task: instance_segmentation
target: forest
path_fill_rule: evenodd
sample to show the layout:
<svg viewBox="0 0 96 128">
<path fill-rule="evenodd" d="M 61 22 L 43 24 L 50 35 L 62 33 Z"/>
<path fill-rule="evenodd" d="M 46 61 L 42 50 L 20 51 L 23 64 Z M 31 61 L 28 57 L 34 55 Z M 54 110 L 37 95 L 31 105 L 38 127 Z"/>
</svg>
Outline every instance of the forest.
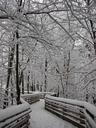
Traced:
<svg viewBox="0 0 96 128">
<path fill-rule="evenodd" d="M 20 95 L 25 93 L 29 93 L 33 91 L 48 92 L 53 92 L 57 93 L 59 97 L 61 97 L 86 101 L 96 105 L 96 1 L 94 0 L 0 0 L 0 97 L 3 92 L 8 98 L 13 99 L 11 104 L 13 104 L 15 99 L 17 105 L 21 103 L 20 99 Z"/>
</svg>

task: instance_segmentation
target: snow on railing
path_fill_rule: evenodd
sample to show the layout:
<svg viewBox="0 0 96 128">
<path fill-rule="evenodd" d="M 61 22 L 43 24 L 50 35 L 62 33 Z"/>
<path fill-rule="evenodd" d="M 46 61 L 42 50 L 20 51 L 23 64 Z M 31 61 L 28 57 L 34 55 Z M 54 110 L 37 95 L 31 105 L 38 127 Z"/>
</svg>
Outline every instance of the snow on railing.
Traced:
<svg viewBox="0 0 96 128">
<path fill-rule="evenodd" d="M 0 128 L 28 128 L 29 122 L 29 117 L 30 119 L 29 113 L 31 112 L 30 105 L 28 104 L 32 104 L 32 103 L 40 100 L 41 95 L 45 95 L 45 93 L 43 93 L 37 92 L 39 93 L 31 94 L 24 94 L 20 96 L 22 97 L 21 100 L 22 104 L 18 105 L 16 105 L 10 106 L 4 109 L 1 109 L 0 112 Z M 9 105 L 10 100 L 9 102 L 9 97 L 6 101 L 5 98 L 8 98 L 6 97 L 10 94 L 12 94 L 8 92 L 8 95 L 6 95 L 5 91 L 7 90 L 3 90 L 1 94 L 2 94 L 1 97 L 1 98 L 3 97 L 2 107 L 4 107 L 4 102 L 8 103 Z M 54 95 L 53 93 L 50 95 Z M 47 94 L 49 94 L 48 92 Z"/>
<path fill-rule="evenodd" d="M 1 110 L 0 111 L 0 128 L 28 128 L 29 122 L 29 117 L 30 119 L 29 113 L 31 112 L 30 105 L 26 102 L 24 100 L 20 100 L 22 101 L 22 104 L 18 105 L 15 105 L 5 109 Z"/>
<path fill-rule="evenodd" d="M 21 96 L 24 100 L 30 104 L 31 104 L 40 100 L 40 99 L 44 99 L 46 97 L 44 96 L 48 94 L 54 96 L 57 94 L 50 92 L 33 92 L 33 95 L 32 93 L 28 94 L 22 94 Z"/>
<path fill-rule="evenodd" d="M 30 104 L 31 104 L 40 100 L 40 95 L 38 94 L 22 94 L 21 96 L 24 100 Z"/>
<path fill-rule="evenodd" d="M 52 112 L 60 117 L 61 117 L 66 120 L 72 123 L 78 127 L 81 128 L 96 128 L 96 107 L 93 105 L 89 103 L 82 101 L 67 99 L 63 98 L 59 98 L 51 96 L 48 96 L 48 94 L 45 98 L 45 109 L 46 109 Z"/>
</svg>

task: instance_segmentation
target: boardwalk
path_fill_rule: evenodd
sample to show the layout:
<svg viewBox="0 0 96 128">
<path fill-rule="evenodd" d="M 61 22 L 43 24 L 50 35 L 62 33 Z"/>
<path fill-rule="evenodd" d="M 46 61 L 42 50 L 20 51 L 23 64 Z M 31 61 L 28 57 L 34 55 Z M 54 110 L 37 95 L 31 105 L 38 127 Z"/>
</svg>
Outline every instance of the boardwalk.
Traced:
<svg viewBox="0 0 96 128">
<path fill-rule="evenodd" d="M 40 100 L 40 102 L 35 103 L 31 105 L 32 110 L 30 122 L 30 128 L 76 128 L 76 127 L 69 123 L 61 119 L 53 114 L 49 112 L 44 109 L 44 100 Z"/>
</svg>

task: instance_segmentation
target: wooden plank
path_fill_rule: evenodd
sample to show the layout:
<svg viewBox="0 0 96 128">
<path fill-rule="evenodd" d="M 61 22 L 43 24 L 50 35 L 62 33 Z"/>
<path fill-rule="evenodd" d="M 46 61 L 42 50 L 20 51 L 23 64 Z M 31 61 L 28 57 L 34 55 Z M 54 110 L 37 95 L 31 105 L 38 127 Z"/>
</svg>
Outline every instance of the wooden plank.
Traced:
<svg viewBox="0 0 96 128">
<path fill-rule="evenodd" d="M 78 121 L 83 123 L 84 125 L 85 123 L 85 119 L 81 118 L 80 115 L 75 115 L 75 114 L 68 111 L 64 111 L 63 108 L 59 108 L 55 106 L 55 107 L 52 105 L 46 104 L 47 107 L 52 108 L 52 109 L 57 111 L 63 114 L 64 115 L 66 115 L 75 119 L 78 120 Z"/>
<path fill-rule="evenodd" d="M 62 114 L 57 111 L 47 107 L 47 105 L 45 109 L 55 114 L 61 118 L 71 123 L 79 128 L 86 128 L 85 125 L 79 124 L 81 123 L 77 121 L 72 118 L 69 117 Z"/>
<path fill-rule="evenodd" d="M 77 114 L 77 117 L 79 115 L 83 117 L 81 118 L 85 118 L 83 111 L 81 114 L 80 110 L 79 108 L 77 112 L 77 109 L 74 105 L 74 109 L 71 108 L 70 110 L 67 106 L 68 106 L 67 104 L 66 108 L 64 105 L 58 103 L 58 104 L 55 103 L 51 101 L 51 102 L 47 100 L 46 101 L 45 103 L 55 105 L 53 106 L 59 107 L 65 110 L 66 111 L 67 111 Z"/>
<path fill-rule="evenodd" d="M 65 115 L 67 113 L 69 113 L 69 116 L 71 112 L 72 113 L 74 114 L 74 117 L 77 117 L 77 120 L 78 118 L 82 120 L 81 121 L 85 122 L 83 121 L 85 118 L 84 113 L 82 113 L 79 111 L 80 112 L 75 112 L 67 108 L 64 108 L 64 107 L 57 104 L 52 103 L 48 102 L 45 102 L 45 106 L 47 104 L 48 105 L 55 106 L 53 107 L 59 108 L 63 110 L 64 113 L 65 111 Z M 81 118 L 78 117 L 83 117 Z"/>
</svg>

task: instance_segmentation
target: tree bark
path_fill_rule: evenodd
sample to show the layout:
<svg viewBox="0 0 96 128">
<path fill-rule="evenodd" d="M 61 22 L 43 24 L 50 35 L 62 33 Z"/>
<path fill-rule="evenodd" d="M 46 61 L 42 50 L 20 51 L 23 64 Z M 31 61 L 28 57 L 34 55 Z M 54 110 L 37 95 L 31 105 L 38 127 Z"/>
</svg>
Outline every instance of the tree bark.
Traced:
<svg viewBox="0 0 96 128">
<path fill-rule="evenodd" d="M 93 44 L 94 44 L 95 56 L 96 54 L 96 29 L 95 29 L 93 21 L 91 19 L 89 20 L 92 32 Z M 90 0 L 87 0 L 87 6 L 90 6 Z M 90 10 L 88 8 L 88 13 L 90 13 Z"/>
<path fill-rule="evenodd" d="M 24 78 L 23 69 L 21 72 L 21 76 L 22 80 L 21 78 L 22 88 L 22 94 L 24 94 Z M 23 60 L 23 55 L 24 49 L 22 49 L 22 62 Z"/>
<path fill-rule="evenodd" d="M 16 46 L 16 87 L 17 95 L 16 102 L 17 100 L 17 105 L 21 103 L 20 98 L 20 93 L 19 80 L 19 46 L 18 42 L 19 36 L 18 29 L 18 25 L 17 28 L 16 33 L 15 31 L 17 41 Z M 17 2 L 18 6 L 17 12 L 20 13 L 21 12 L 22 0 L 18 0 Z"/>
<path fill-rule="evenodd" d="M 27 93 L 29 94 L 30 87 L 29 86 L 29 82 L 30 74 L 29 73 L 31 72 L 28 72 L 27 81 Z"/>
<path fill-rule="evenodd" d="M 44 92 L 46 92 L 47 88 L 47 70 L 48 62 L 46 57 L 45 62 L 45 79 L 44 84 L 45 82 L 44 88 Z"/>
<path fill-rule="evenodd" d="M 8 61 L 8 65 L 7 78 L 6 89 L 5 94 L 8 95 L 8 91 L 10 79 L 10 77 L 12 74 L 12 69 L 14 56 L 15 46 L 13 46 L 10 51 L 10 48 L 9 51 Z M 4 102 L 4 107 L 3 107 L 5 110 L 6 106 L 8 106 L 7 100 L 5 98 L 6 102 Z M 13 36 L 13 41 L 14 39 L 14 34 Z"/>
<path fill-rule="evenodd" d="M 22 72 L 22 94 L 24 94 L 24 75 L 22 70 L 21 74 Z"/>
<path fill-rule="evenodd" d="M 70 60 L 70 52 L 69 50 L 67 63 L 66 67 L 67 65 L 66 74 L 66 80 L 65 84 L 66 90 L 65 88 L 66 92 L 66 99 L 68 96 L 68 84 L 69 72 Z"/>
<path fill-rule="evenodd" d="M 9 49 L 10 54 L 9 52 L 8 63 L 8 69 L 7 80 L 6 89 L 8 89 L 9 85 L 10 77 L 12 73 L 12 69 L 14 56 L 15 47 L 14 45 L 11 49 L 10 51 Z"/>
<path fill-rule="evenodd" d="M 16 86 L 17 98 L 16 97 L 17 104 L 18 104 L 22 103 L 20 101 L 20 93 L 19 80 L 19 46 L 18 42 L 17 43 L 16 46 Z M 18 41 L 19 36 L 18 29 L 16 32 L 16 37 L 17 41 Z"/>
</svg>

